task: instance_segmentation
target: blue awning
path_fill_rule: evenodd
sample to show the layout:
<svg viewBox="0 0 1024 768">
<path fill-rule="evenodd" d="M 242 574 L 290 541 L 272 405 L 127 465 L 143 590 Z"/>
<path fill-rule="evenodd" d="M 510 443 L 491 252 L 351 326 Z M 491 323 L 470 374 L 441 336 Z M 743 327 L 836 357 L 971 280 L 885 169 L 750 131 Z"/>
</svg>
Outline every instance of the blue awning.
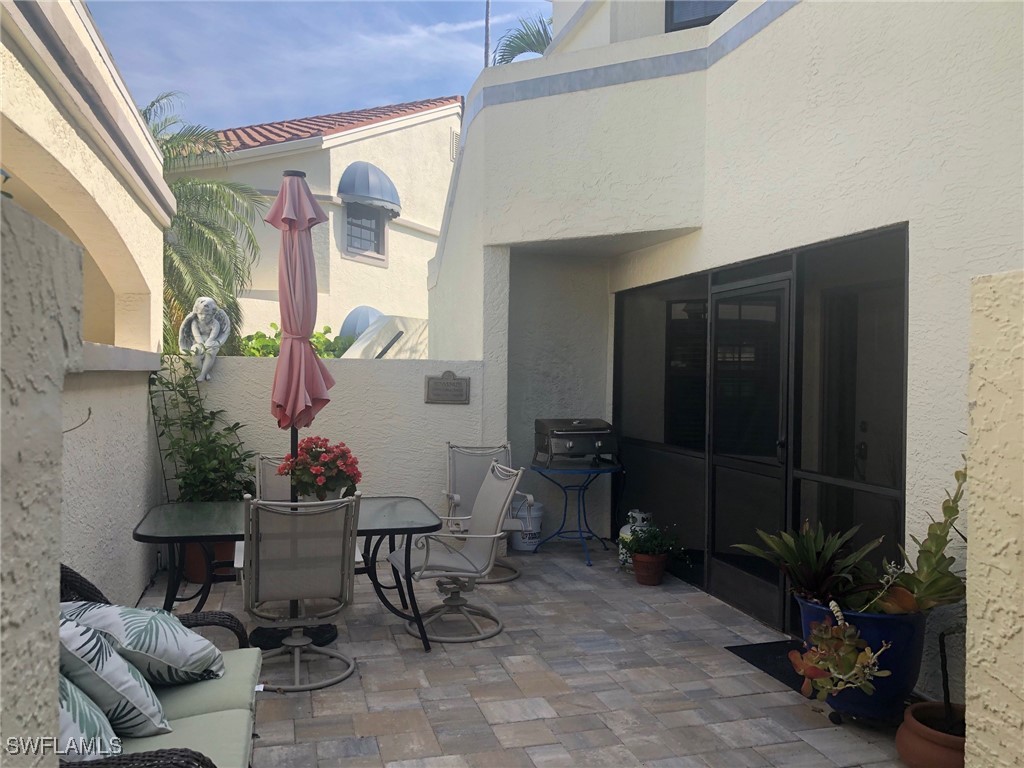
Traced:
<svg viewBox="0 0 1024 768">
<path fill-rule="evenodd" d="M 338 188 L 338 195 L 343 201 L 377 207 L 386 210 L 392 218 L 401 214 L 401 206 L 399 195 L 394 184 L 386 174 L 373 164 L 363 161 L 357 161 L 349 165 L 342 175 Z"/>
</svg>

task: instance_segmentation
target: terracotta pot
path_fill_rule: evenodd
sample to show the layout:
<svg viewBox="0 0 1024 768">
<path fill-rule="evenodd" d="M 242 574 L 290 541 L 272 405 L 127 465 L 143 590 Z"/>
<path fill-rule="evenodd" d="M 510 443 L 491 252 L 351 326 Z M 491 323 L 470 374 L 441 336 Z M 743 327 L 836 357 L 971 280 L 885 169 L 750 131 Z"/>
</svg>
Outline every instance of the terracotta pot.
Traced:
<svg viewBox="0 0 1024 768">
<path fill-rule="evenodd" d="M 908 768 L 963 768 L 965 764 L 965 737 L 948 734 L 931 727 L 945 719 L 944 705 L 940 702 L 924 702 L 914 704 L 907 708 L 904 714 L 904 720 L 897 732 L 895 743 L 900 757 Z M 961 719 L 964 717 L 964 707 L 960 705 L 953 705 L 953 715 Z"/>
<path fill-rule="evenodd" d="M 637 583 L 643 585 L 658 585 L 662 582 L 666 565 L 668 558 L 667 554 L 656 555 L 642 554 L 637 553 L 632 556 L 634 573 Z"/>
<path fill-rule="evenodd" d="M 184 561 L 184 575 L 192 583 L 201 584 L 205 578 L 205 558 L 200 544 L 196 543 L 185 544 Z M 234 561 L 235 542 L 213 542 L 213 553 L 215 561 Z M 219 574 L 227 574 L 230 570 L 222 568 L 214 571 Z"/>
</svg>

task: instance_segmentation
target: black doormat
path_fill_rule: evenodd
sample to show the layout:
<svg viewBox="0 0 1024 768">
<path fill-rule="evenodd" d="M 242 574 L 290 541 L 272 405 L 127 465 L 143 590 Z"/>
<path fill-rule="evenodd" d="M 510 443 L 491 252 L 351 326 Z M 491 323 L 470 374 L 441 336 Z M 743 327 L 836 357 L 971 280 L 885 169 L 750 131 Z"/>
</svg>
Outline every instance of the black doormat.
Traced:
<svg viewBox="0 0 1024 768">
<path fill-rule="evenodd" d="M 271 650 L 281 646 L 284 638 L 292 633 L 292 629 L 259 627 L 253 630 L 249 636 L 250 644 L 262 650 Z M 330 624 L 323 624 L 315 626 L 302 628 L 304 633 L 312 639 L 314 645 L 321 646 L 329 645 L 336 639 L 338 634 L 336 625 Z"/>
<path fill-rule="evenodd" d="M 792 650 L 804 651 L 804 647 L 802 642 L 795 640 L 781 641 L 724 647 L 728 650 L 777 680 L 787 685 L 794 690 L 799 691 L 805 679 L 794 670 L 788 658 L 788 654 Z"/>
</svg>

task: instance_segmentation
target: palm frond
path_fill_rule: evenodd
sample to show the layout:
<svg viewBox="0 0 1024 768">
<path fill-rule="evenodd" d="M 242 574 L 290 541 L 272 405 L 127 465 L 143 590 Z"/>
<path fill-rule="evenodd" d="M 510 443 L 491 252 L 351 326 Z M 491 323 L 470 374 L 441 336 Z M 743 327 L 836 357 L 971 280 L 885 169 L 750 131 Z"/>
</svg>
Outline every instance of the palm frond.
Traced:
<svg viewBox="0 0 1024 768">
<path fill-rule="evenodd" d="M 223 158 L 226 146 L 217 131 L 182 120 L 177 111 L 182 98 L 179 92 L 164 92 L 140 110 L 163 155 L 164 173 L 178 207 L 164 238 L 164 349 L 170 351 L 177 348 L 177 329 L 199 296 L 210 296 L 226 311 L 235 331 L 227 345 L 233 346 L 243 316 L 236 296 L 250 285 L 252 267 L 259 256 L 259 244 L 254 230 L 267 206 L 267 200 L 252 187 L 238 183 L 179 175 L 190 167 Z"/>
<path fill-rule="evenodd" d="M 523 53 L 532 53 L 543 54 L 552 41 L 551 20 L 539 15 L 533 18 L 519 18 L 518 23 L 519 27 L 507 30 L 498 41 L 492 60 L 495 65 L 507 64 Z"/>
</svg>

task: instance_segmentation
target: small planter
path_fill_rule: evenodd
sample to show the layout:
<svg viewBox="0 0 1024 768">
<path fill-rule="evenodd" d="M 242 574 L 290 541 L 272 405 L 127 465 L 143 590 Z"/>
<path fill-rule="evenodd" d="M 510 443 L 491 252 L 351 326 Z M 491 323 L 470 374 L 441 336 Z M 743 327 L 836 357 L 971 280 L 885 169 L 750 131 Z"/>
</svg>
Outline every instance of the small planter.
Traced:
<svg viewBox="0 0 1024 768">
<path fill-rule="evenodd" d="M 914 704 L 906 709 L 903 722 L 897 732 L 895 743 L 901 760 L 910 768 L 962 768 L 965 764 L 965 737 L 946 733 L 939 729 L 945 722 L 945 706 L 940 702 L 923 702 Z M 964 706 L 953 705 L 954 718 L 962 722 L 964 715 Z"/>
<path fill-rule="evenodd" d="M 634 575 L 638 584 L 654 586 L 662 583 L 668 556 L 667 554 L 653 555 L 636 553 L 632 555 Z"/>
</svg>

